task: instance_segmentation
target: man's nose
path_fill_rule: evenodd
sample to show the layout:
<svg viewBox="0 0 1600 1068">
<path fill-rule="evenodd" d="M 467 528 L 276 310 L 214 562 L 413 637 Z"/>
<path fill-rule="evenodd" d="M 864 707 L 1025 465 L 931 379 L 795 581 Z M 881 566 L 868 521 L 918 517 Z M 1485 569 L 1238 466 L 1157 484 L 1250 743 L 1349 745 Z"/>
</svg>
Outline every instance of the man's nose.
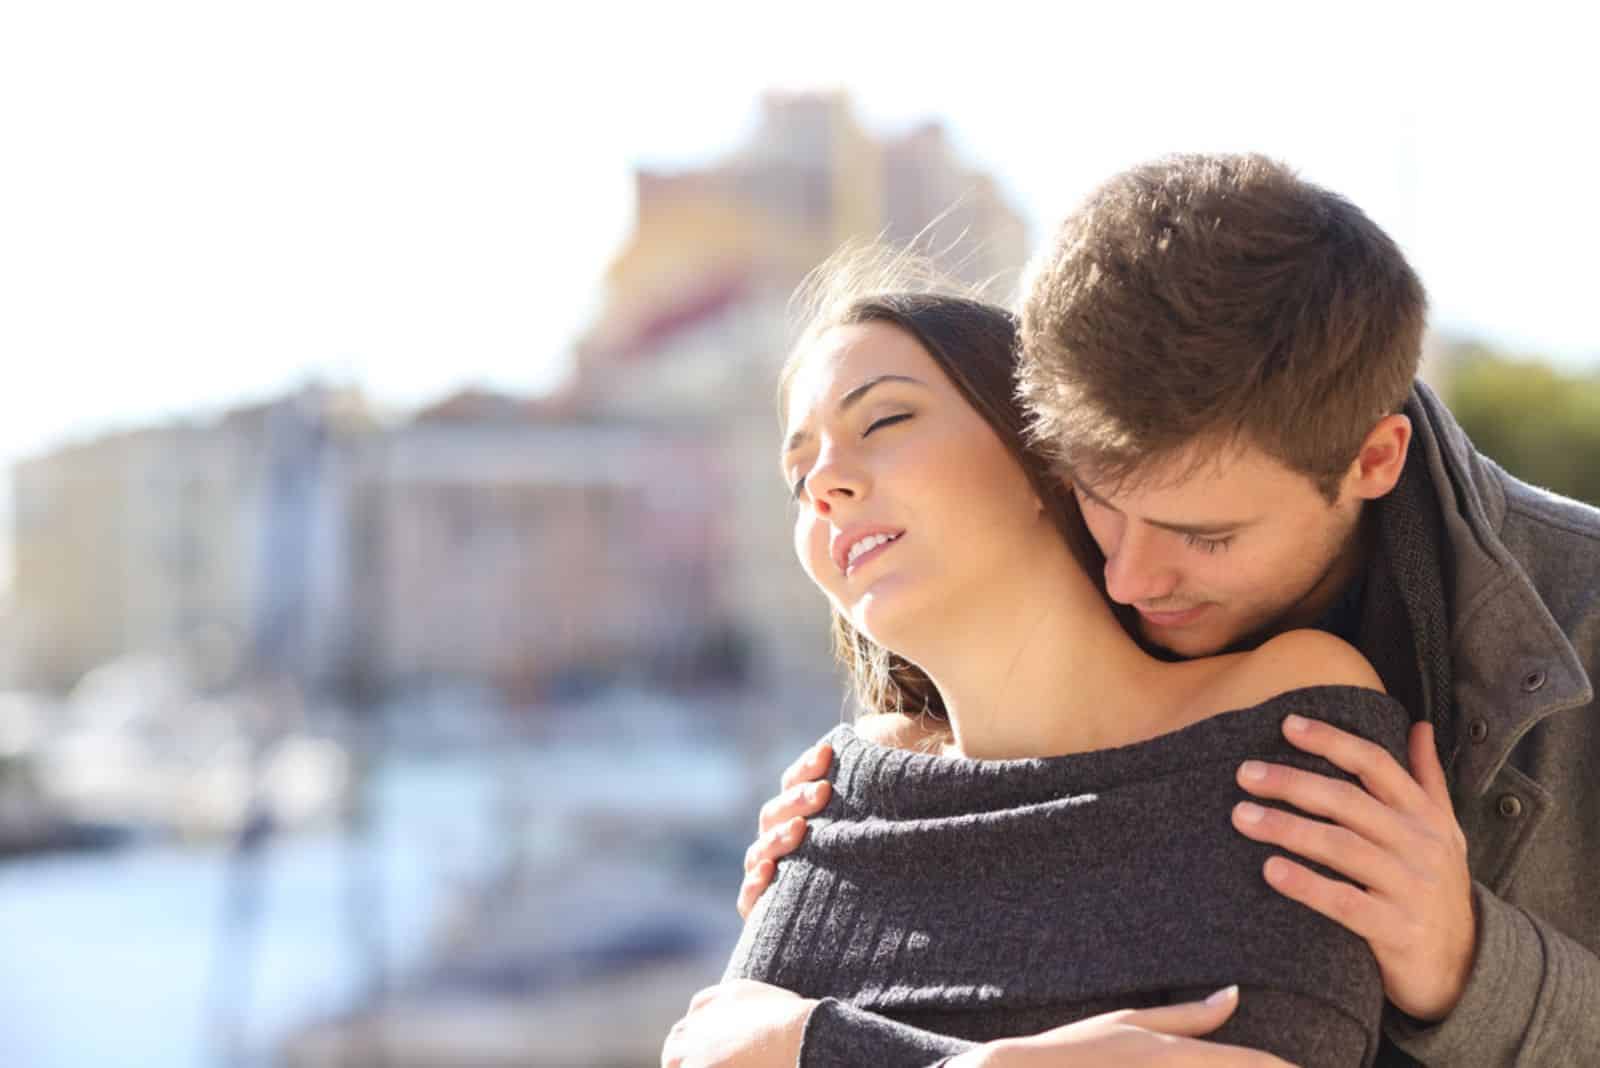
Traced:
<svg viewBox="0 0 1600 1068">
<path fill-rule="evenodd" d="M 1107 593 L 1116 602 L 1126 604 L 1155 601 L 1170 595 L 1177 587 L 1177 572 L 1168 559 L 1158 537 L 1130 522 L 1124 529 L 1114 552 L 1107 556 L 1105 570 Z"/>
</svg>

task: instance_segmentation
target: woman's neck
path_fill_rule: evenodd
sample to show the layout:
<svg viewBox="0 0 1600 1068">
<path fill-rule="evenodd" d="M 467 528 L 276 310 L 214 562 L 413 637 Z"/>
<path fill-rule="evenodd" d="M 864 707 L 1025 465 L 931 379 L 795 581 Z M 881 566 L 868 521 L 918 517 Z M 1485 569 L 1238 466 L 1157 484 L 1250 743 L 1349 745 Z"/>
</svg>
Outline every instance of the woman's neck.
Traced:
<svg viewBox="0 0 1600 1068">
<path fill-rule="evenodd" d="M 1080 564 L 1063 547 L 1029 557 L 1029 566 L 1000 577 L 939 623 L 913 659 L 930 676 L 944 700 L 953 737 L 948 753 L 981 759 L 1003 759 L 1066 754 L 1129 744 L 1180 726 L 1182 714 L 1170 676 L 1172 668 L 1143 652 L 1122 628 Z"/>
</svg>

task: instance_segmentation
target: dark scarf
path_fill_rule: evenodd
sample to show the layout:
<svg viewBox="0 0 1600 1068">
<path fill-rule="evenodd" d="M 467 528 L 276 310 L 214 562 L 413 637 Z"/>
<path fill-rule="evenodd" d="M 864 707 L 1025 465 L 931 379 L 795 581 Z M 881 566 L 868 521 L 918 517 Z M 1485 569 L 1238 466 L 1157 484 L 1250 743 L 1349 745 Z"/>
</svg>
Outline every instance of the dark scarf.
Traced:
<svg viewBox="0 0 1600 1068">
<path fill-rule="evenodd" d="M 1421 449 L 1413 447 L 1395 490 L 1369 507 L 1371 547 L 1365 579 L 1358 647 L 1374 666 L 1389 693 L 1408 709 L 1415 723 L 1427 718 L 1433 725 L 1442 767 L 1451 768 L 1456 751 L 1456 732 L 1453 718 L 1446 572 L 1450 557 L 1437 498 Z M 1383 1037 L 1373 1068 L 1420 1068 L 1418 1062 Z M 1385 1012 L 1398 1012 L 1391 1004 Z"/>
<path fill-rule="evenodd" d="M 1358 647 L 1374 666 L 1388 691 L 1409 710 L 1414 722 L 1431 721 L 1443 767 L 1450 768 L 1456 749 L 1449 639 L 1446 569 L 1449 554 L 1438 502 L 1421 448 L 1412 448 L 1395 489 L 1370 507 L 1372 547 L 1366 572 Z"/>
</svg>

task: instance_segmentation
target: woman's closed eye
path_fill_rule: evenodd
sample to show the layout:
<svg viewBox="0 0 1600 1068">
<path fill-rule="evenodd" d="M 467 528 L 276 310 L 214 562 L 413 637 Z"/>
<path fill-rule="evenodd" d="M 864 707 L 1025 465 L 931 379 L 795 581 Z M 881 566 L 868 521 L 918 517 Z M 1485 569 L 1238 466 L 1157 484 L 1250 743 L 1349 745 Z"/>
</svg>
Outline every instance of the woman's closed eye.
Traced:
<svg viewBox="0 0 1600 1068">
<path fill-rule="evenodd" d="M 899 413 L 880 418 L 869 424 L 862 432 L 861 436 L 865 438 L 877 430 L 908 420 L 912 417 L 912 413 Z M 793 482 L 790 487 L 791 500 L 798 501 L 805 490 L 806 478 L 802 475 Z"/>
<path fill-rule="evenodd" d="M 862 438 L 872 434 L 875 430 L 907 420 L 911 418 L 911 413 L 902 413 L 883 417 L 869 424 L 863 432 Z"/>
</svg>

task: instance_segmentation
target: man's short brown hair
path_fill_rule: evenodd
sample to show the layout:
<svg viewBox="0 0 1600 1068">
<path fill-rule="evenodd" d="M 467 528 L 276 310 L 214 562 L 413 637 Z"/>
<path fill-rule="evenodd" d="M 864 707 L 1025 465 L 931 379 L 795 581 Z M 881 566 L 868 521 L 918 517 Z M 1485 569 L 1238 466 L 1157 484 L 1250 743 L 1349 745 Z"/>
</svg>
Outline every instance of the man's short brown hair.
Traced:
<svg viewBox="0 0 1600 1068">
<path fill-rule="evenodd" d="M 1021 319 L 1020 395 L 1033 414 L 1034 438 L 1068 468 L 1092 471 L 1097 482 L 1118 483 L 1142 474 L 1196 442 L 1208 456 L 1229 445 L 1253 445 L 1310 478 L 1330 500 L 1373 423 L 1404 405 L 1419 363 L 1426 313 L 1425 290 L 1394 242 L 1355 205 L 1258 155 L 1177 155 L 1135 167 L 1102 184 L 1064 223 L 1036 265 Z"/>
</svg>

